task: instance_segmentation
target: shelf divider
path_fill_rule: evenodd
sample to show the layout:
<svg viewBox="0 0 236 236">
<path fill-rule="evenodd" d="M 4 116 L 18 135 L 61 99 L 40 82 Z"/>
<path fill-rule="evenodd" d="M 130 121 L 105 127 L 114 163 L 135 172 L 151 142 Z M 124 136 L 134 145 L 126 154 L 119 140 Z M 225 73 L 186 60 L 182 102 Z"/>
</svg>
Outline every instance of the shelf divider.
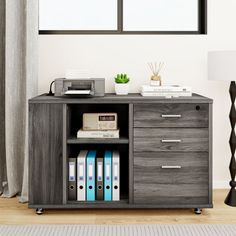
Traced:
<svg viewBox="0 0 236 236">
<path fill-rule="evenodd" d="M 81 138 L 71 137 L 67 139 L 67 144 L 128 144 L 129 142 L 129 141 L 128 137 L 112 138 Z"/>
</svg>

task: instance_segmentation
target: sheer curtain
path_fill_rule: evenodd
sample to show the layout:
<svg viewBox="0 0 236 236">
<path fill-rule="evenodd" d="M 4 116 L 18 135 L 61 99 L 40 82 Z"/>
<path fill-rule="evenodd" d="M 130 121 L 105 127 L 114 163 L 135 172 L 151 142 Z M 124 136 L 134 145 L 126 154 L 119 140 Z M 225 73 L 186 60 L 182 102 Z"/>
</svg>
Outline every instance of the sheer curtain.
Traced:
<svg viewBox="0 0 236 236">
<path fill-rule="evenodd" d="M 1 63 L 0 72 L 1 76 L 0 97 L 1 102 L 0 121 L 1 121 L 0 128 L 1 139 L 0 146 L 0 192 L 3 197 L 11 197 L 16 195 L 20 195 L 20 201 L 24 202 L 28 200 L 28 99 L 37 94 L 37 66 L 38 62 L 37 49 L 38 27 L 38 0 L 3 0 L 0 4 L 1 18 L 4 23 L 0 28 L 1 42 Z"/>
</svg>

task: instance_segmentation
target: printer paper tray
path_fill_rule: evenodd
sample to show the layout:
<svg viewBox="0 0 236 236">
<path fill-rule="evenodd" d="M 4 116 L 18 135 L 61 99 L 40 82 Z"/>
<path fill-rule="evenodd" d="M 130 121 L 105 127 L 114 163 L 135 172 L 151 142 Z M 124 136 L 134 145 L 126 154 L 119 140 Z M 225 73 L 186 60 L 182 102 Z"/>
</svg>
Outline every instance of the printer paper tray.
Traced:
<svg viewBox="0 0 236 236">
<path fill-rule="evenodd" d="M 91 90 L 69 90 L 65 92 L 65 95 L 90 95 L 91 94 Z"/>
</svg>

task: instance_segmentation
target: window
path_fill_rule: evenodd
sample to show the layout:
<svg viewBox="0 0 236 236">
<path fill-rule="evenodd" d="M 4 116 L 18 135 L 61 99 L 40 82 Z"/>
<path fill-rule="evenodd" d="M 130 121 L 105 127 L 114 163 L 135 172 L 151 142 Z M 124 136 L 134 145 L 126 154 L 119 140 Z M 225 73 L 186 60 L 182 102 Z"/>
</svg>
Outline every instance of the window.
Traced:
<svg viewBox="0 0 236 236">
<path fill-rule="evenodd" d="M 206 34 L 206 12 L 207 4 L 206 0 L 68 0 L 39 0 L 39 33 L 42 34 Z"/>
</svg>

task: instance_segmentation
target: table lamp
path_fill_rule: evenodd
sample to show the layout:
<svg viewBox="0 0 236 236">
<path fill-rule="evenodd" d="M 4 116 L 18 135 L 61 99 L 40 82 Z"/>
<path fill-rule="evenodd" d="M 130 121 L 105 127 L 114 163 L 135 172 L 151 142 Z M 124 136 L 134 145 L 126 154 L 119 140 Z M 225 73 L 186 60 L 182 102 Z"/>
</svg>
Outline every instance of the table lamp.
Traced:
<svg viewBox="0 0 236 236">
<path fill-rule="evenodd" d="M 236 184 L 235 178 L 236 172 L 236 163 L 235 158 L 236 140 L 235 131 L 234 131 L 236 120 L 236 112 L 234 102 L 235 104 L 236 92 L 236 86 L 235 82 L 236 78 L 236 51 L 213 51 L 208 53 L 208 78 L 211 80 L 216 80 L 231 81 L 229 91 L 232 103 L 230 112 L 229 116 L 232 129 L 229 142 L 231 151 L 231 159 L 229 167 L 231 177 L 231 181 L 229 183 L 231 188 L 225 200 L 225 204 L 232 206 L 236 206 L 236 188 L 235 190 Z"/>
</svg>

